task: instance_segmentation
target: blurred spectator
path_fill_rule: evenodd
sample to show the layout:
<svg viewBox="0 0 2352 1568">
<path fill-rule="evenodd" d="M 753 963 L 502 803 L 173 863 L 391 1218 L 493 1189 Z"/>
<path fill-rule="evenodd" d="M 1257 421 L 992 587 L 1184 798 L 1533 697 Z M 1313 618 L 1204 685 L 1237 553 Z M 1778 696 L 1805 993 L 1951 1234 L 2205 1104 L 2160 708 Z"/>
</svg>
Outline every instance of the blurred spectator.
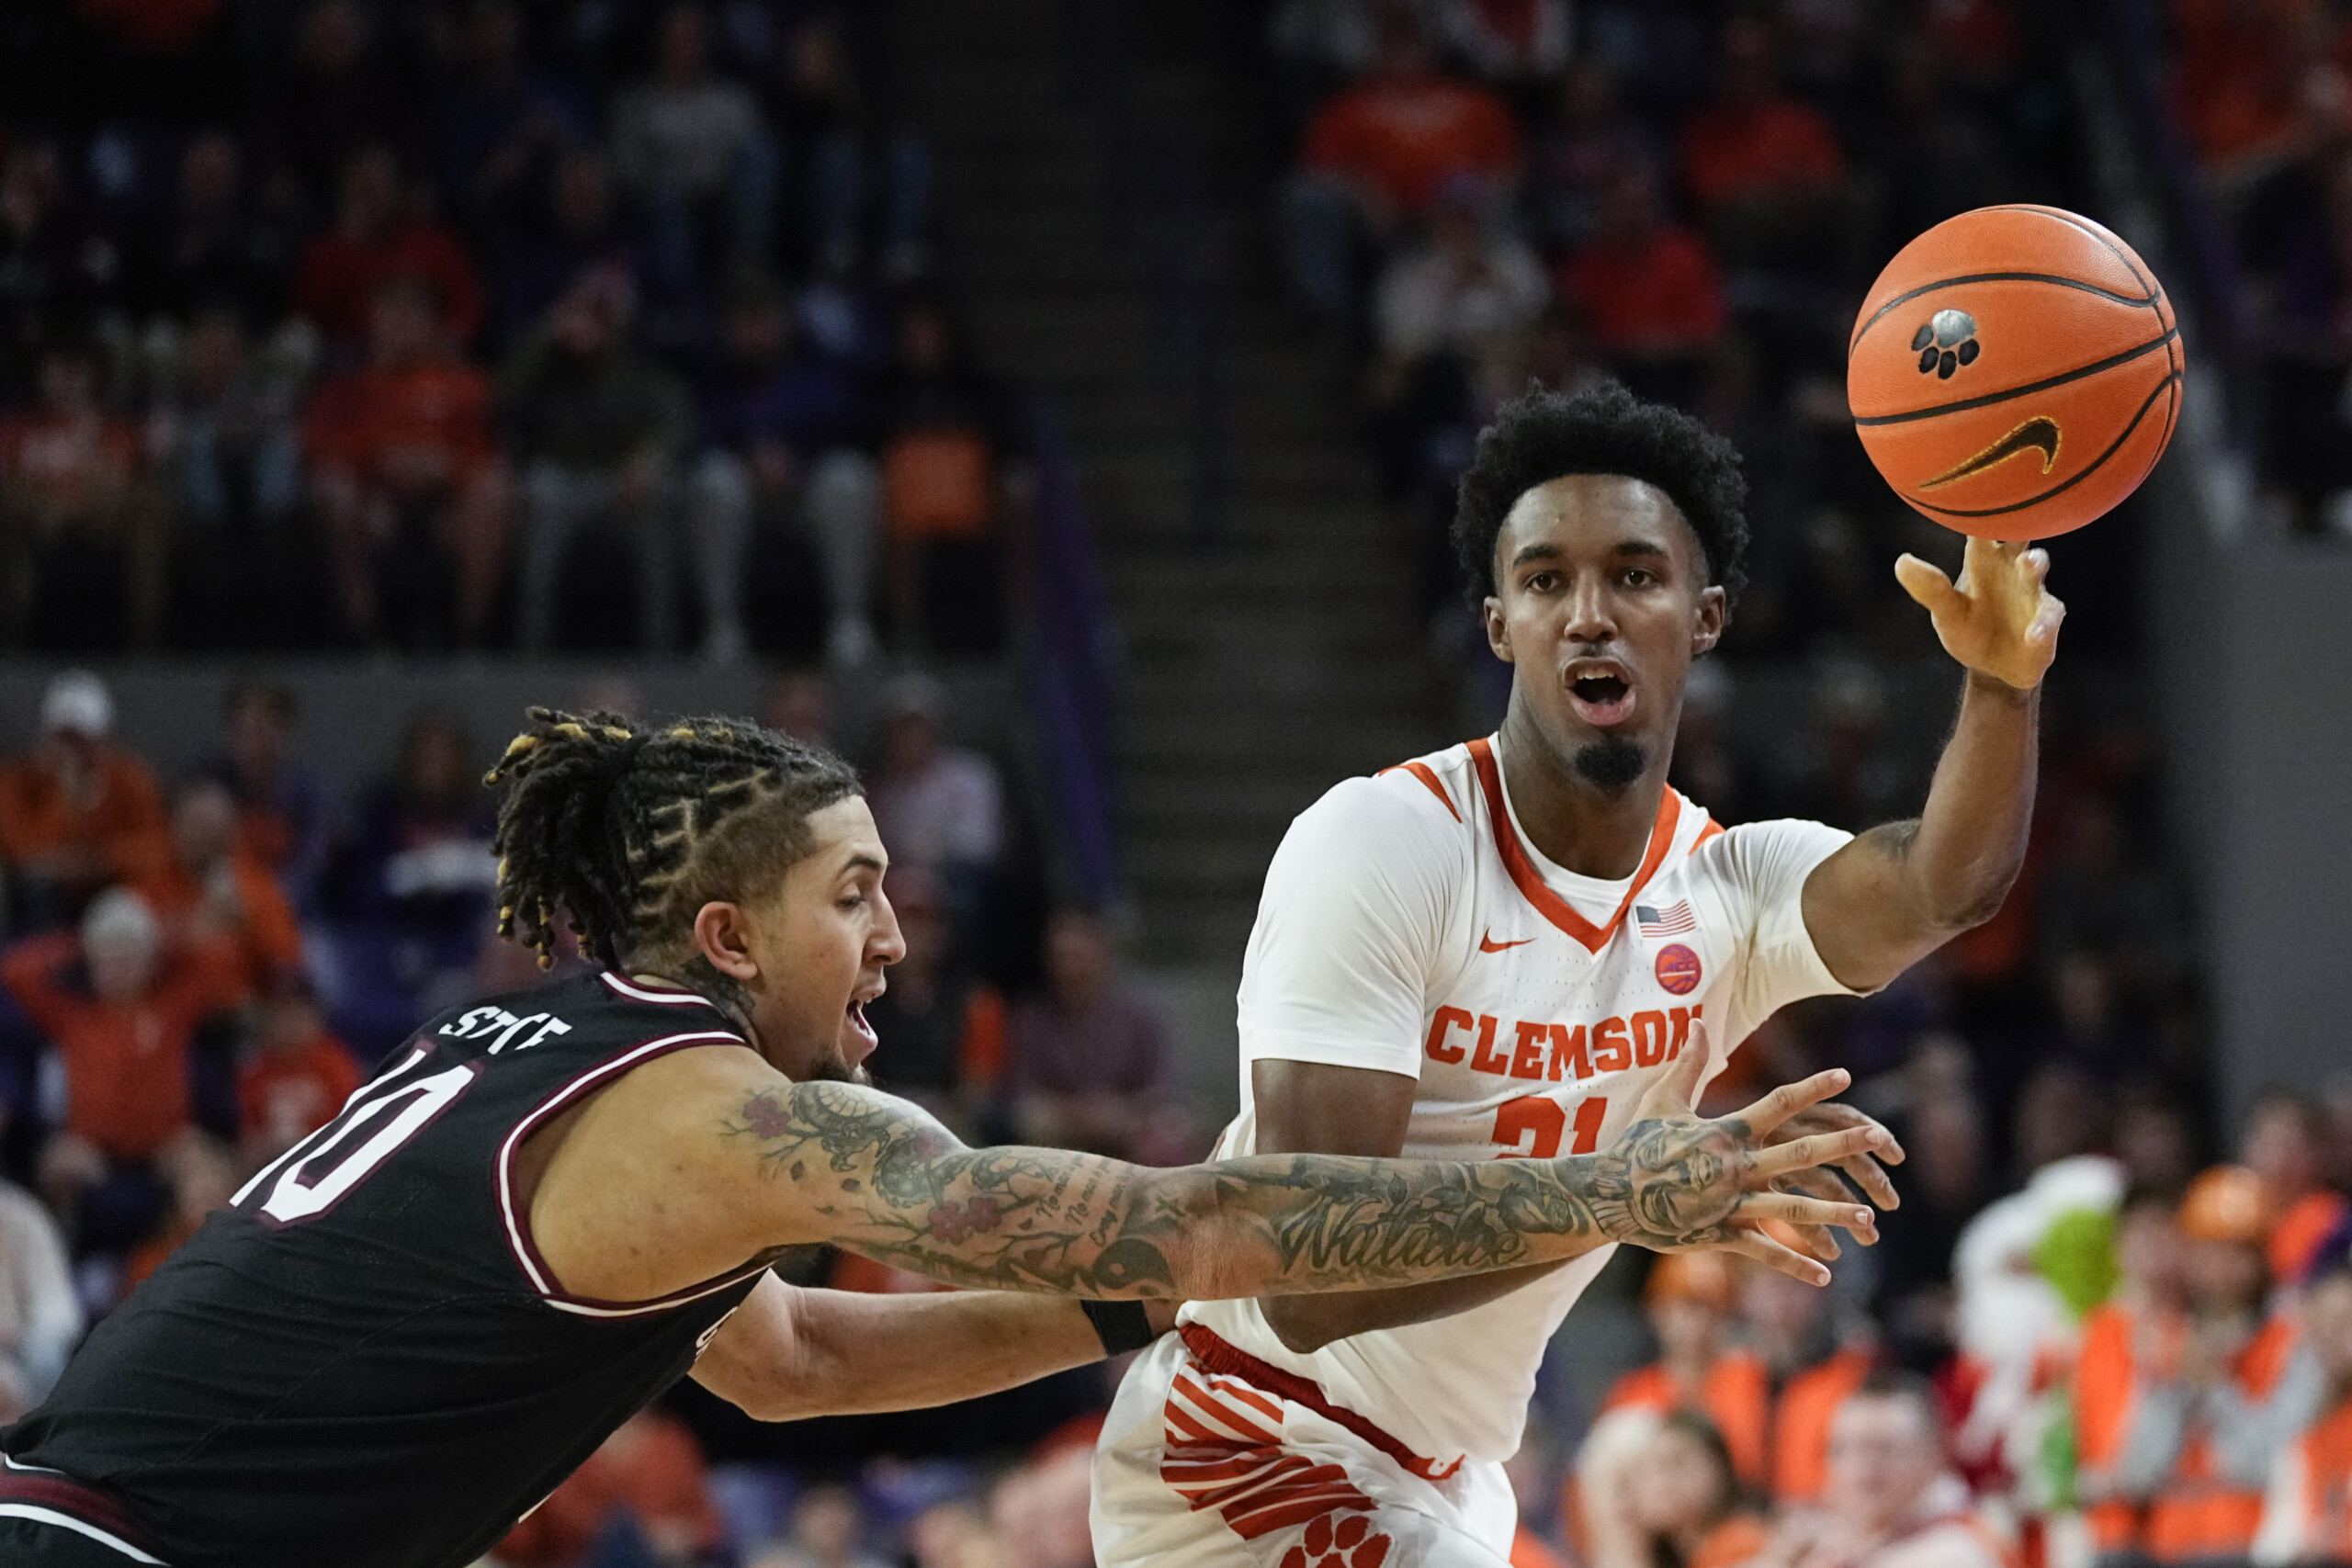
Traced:
<svg viewBox="0 0 2352 1568">
<path fill-rule="evenodd" d="M 496 1561 L 520 1568 L 587 1568 L 635 1545 L 639 1553 L 623 1560 L 678 1568 L 705 1561 L 721 1543 L 723 1522 L 707 1489 L 702 1457 L 690 1432 L 673 1416 L 649 1408 L 630 1416 L 544 1502 L 522 1520 L 495 1551 Z"/>
<path fill-rule="evenodd" d="M 202 773 L 228 788 L 236 803 L 239 850 L 274 874 L 299 912 L 313 901 L 331 844 L 332 809 L 325 782 L 312 767 L 290 755 L 298 714 L 294 693 L 279 683 L 245 678 L 230 685 L 220 708 L 226 746 L 202 765 Z"/>
<path fill-rule="evenodd" d="M 169 1199 L 159 1227 L 130 1252 L 122 1273 L 119 1291 L 124 1295 L 154 1272 L 177 1247 L 193 1235 L 209 1213 L 227 1207 L 239 1184 L 238 1168 L 231 1156 L 208 1138 L 193 1137 L 175 1144 L 157 1162 Z"/>
<path fill-rule="evenodd" d="M 1755 1354 L 1762 1360 L 1775 1390 L 1770 1436 L 1771 1498 L 1781 1507 L 1816 1501 L 1826 1483 L 1828 1432 L 1836 1410 L 1880 1363 L 1880 1348 L 1868 1319 L 1839 1325 L 1833 1312 L 1835 1290 L 1815 1290 L 1771 1269 L 1745 1269 L 1738 1301 Z"/>
<path fill-rule="evenodd" d="M 265 1001 L 255 1047 L 240 1068 L 236 1087 L 240 1116 L 239 1155 L 244 1169 L 256 1170 L 333 1118 L 363 1080 L 350 1050 L 329 1032 L 308 987 L 299 981 L 282 986 Z"/>
<path fill-rule="evenodd" d="M 979 1509 L 970 1500 L 958 1498 L 929 1506 L 910 1521 L 906 1530 L 910 1558 L 915 1568 L 1013 1568 L 1016 1559 Z"/>
<path fill-rule="evenodd" d="M 1902 1203 L 1880 1216 L 1881 1241 L 1873 1254 L 1879 1275 L 1874 1305 L 1894 1339 L 1905 1346 L 1949 1342 L 1950 1289 L 1953 1251 L 1965 1226 L 1994 1193 L 1984 1121 L 1972 1078 L 1968 1047 L 1955 1036 L 1941 1033 L 1923 1043 L 1905 1069 L 1907 1109 L 1900 1129 L 1906 1159 L 1891 1173 Z"/>
<path fill-rule="evenodd" d="M 2020 1179 L 2061 1160 L 2098 1151 L 2107 1145 L 2110 1099 L 2082 1068 L 2067 1061 L 2048 1061 L 2033 1069 L 2017 1091 L 2010 1138 L 2013 1170 Z"/>
<path fill-rule="evenodd" d="M 2197 1171 L 2197 1134 L 2178 1103 L 2158 1087 L 2143 1082 L 2125 1088 L 2118 1104 L 2113 1138 L 2115 1156 L 2123 1167 L 2128 1185 L 2177 1197 Z"/>
<path fill-rule="evenodd" d="M 369 141 L 395 140 L 413 122 L 409 92 L 378 34 L 374 17 L 358 0 L 316 0 L 301 15 L 293 30 L 290 58 L 266 99 L 266 144 L 277 162 L 300 182 L 302 197 L 316 209 L 327 207 L 332 181 L 356 151 Z"/>
<path fill-rule="evenodd" d="M 842 367 L 799 345 L 788 303 L 773 285 L 763 280 L 741 283 L 727 312 L 724 357 L 707 378 L 703 396 L 702 438 L 707 446 L 694 466 L 695 517 L 706 534 L 696 546 L 705 574 L 704 603 L 712 607 L 705 638 L 705 655 L 722 663 L 741 659 L 748 649 L 735 592 L 755 513 L 787 513 L 810 539 L 824 578 L 830 619 L 827 643 L 842 662 L 855 663 L 871 651 L 876 640 L 867 615 L 877 543 L 878 478 L 873 458 L 852 445 L 864 422 L 859 390 Z"/>
<path fill-rule="evenodd" d="M 577 280 L 550 310 L 544 331 L 515 352 L 500 375 L 499 403 L 521 494 L 521 643 L 526 651 L 542 654 L 552 646 L 560 577 L 566 546 L 582 525 L 606 518 L 628 529 L 638 558 L 639 646 L 650 653 L 672 647 L 673 567 L 680 511 L 676 463 L 691 425 L 684 389 L 673 376 L 630 346 L 625 333 L 633 299 L 625 277 L 594 270 Z M 739 615 L 741 584 L 724 575 L 730 563 L 721 553 L 704 550 L 699 564 L 707 622 Z M 712 537 L 708 524 L 697 516 L 687 531 L 699 546 Z"/>
<path fill-rule="evenodd" d="M 1566 0 L 1435 0 L 1432 9 L 1436 33 L 1442 42 L 1484 79 L 1507 84 L 1524 84 L 1553 74 L 1566 62 L 1573 43 L 1572 16 Z"/>
<path fill-rule="evenodd" d="M 1690 1409 L 1658 1413 L 1608 1461 L 1587 1468 L 1582 1491 L 1588 1540 L 1587 1568 L 1733 1568 L 1756 1557 L 1767 1540 L 1763 1524 L 1742 1507 L 1742 1487 L 1723 1435 L 1705 1416 Z"/>
<path fill-rule="evenodd" d="M 1089 1525 L 1090 1482 L 1093 1457 L 1091 1433 L 1083 1442 L 1049 1439 L 997 1483 L 990 1497 L 989 1518 L 1006 1543 L 1017 1547 L 1023 1568 L 1094 1568 Z"/>
<path fill-rule="evenodd" d="M 992 644 L 1002 635 L 990 612 L 1001 595 L 1002 537 L 1025 503 L 1026 472 L 1013 462 L 1021 446 L 1004 390 L 968 363 L 954 325 L 937 302 L 918 299 L 906 304 L 899 320 L 897 361 L 877 393 L 882 495 L 892 632 L 903 649 L 915 653 L 956 633 L 959 642 Z M 868 651 L 842 637 L 837 615 L 831 659 L 853 663 Z M 955 585 L 951 593 L 927 592 L 944 582 Z"/>
<path fill-rule="evenodd" d="M 0 632 L 18 646 L 26 640 L 84 642 L 113 626 L 113 640 L 151 647 L 161 627 L 167 520 L 137 426 L 107 412 L 98 400 L 97 360 L 91 346 L 58 340 L 41 352 L 38 403 L 0 415 L 0 570 L 5 570 L 6 597 Z"/>
<path fill-rule="evenodd" d="M 233 977 L 223 999 L 241 1005 L 300 974 L 304 961 L 301 936 L 292 908 L 271 871 L 240 845 L 238 808 L 232 792 L 218 780 L 199 773 L 176 785 L 170 805 L 168 852 L 155 856 L 136 886 L 175 951 L 215 943 Z"/>
<path fill-rule="evenodd" d="M 0 159 L 0 402 L 14 402 L 35 393 L 40 349 L 55 334 L 85 326 L 114 280 L 119 257 L 111 245 L 79 219 L 73 207 L 62 152 L 53 138 L 30 135 L 11 139 Z"/>
<path fill-rule="evenodd" d="M 1947 1464 L 1940 1413 L 1929 1387 L 1913 1380 L 1873 1378 L 1843 1403 L 1832 1423 L 1824 1512 L 1788 1522 L 1761 1559 L 1776 1568 L 2006 1568 L 2012 1559 L 2009 1548 L 1973 1509 L 1967 1487 Z"/>
<path fill-rule="evenodd" d="M 895 680 L 886 691 L 879 754 L 869 782 L 869 799 L 880 832 L 896 865 L 924 868 L 946 882 L 951 906 L 961 912 L 978 898 L 978 883 L 999 860 L 1005 842 L 1003 788 L 996 765 L 979 752 L 948 743 L 943 726 L 947 694 L 936 680 L 912 674 Z"/>
<path fill-rule="evenodd" d="M 2317 139 L 2341 134 L 2346 87 L 2341 68 L 2327 58 L 2325 8 L 2278 0 L 2179 0 L 2172 8 L 2177 31 L 2172 94 L 2174 110 L 2210 177 L 2225 189 L 2240 189 L 2279 166 Z"/>
<path fill-rule="evenodd" d="M 2254 1562 L 2267 1568 L 2292 1562 L 2352 1562 L 2352 1260 L 2347 1260 L 2344 1235 L 2338 1234 L 2317 1259 L 2317 1269 L 2302 1294 L 2301 1310 L 2307 1342 L 2324 1378 L 2325 1391 L 2320 1414 L 2284 1449 L 2270 1475 L 2260 1529 L 2250 1552 Z"/>
<path fill-rule="evenodd" d="M 938 880 L 920 867 L 893 866 L 888 890 L 905 943 L 904 956 L 889 969 L 888 990 L 865 1008 L 866 1019 L 881 1043 L 870 1064 L 876 1086 L 922 1104 L 967 1138 L 974 1135 L 979 1103 L 995 1086 L 1006 1050 L 1006 1012 L 1002 997 L 994 987 L 968 973 L 955 957 L 952 927 Z"/>
<path fill-rule="evenodd" d="M 2274 1089 L 2259 1097 L 2249 1112 L 2241 1151 L 2241 1161 L 2259 1178 L 2277 1212 L 2266 1253 L 2272 1280 L 2287 1284 L 2300 1280 L 2323 1245 L 2344 1225 L 2352 1210 L 2344 1196 L 2324 1185 L 2324 1134 L 2320 1107 L 2308 1097 L 2290 1090 Z"/>
<path fill-rule="evenodd" d="M 812 746 L 838 750 L 834 739 L 831 694 L 825 675 L 815 670 L 788 670 L 777 675 L 767 686 L 761 704 L 760 722 L 766 727 Z"/>
<path fill-rule="evenodd" d="M 345 364 L 356 358 L 368 343 L 382 284 L 394 276 L 424 280 L 435 308 L 434 325 L 443 350 L 460 349 L 471 342 L 485 314 L 482 289 L 472 261 L 457 234 L 424 210 L 418 194 L 407 186 L 400 159 L 389 142 L 372 141 L 354 152 L 341 167 L 334 223 L 311 240 L 300 254 L 294 283 L 294 308 L 315 326 Z"/>
<path fill-rule="evenodd" d="M 42 1195 L 77 1228 L 80 1246 L 127 1245 L 149 1230 L 161 1196 L 153 1187 L 154 1163 L 180 1144 L 201 1136 L 190 1122 L 189 1044 L 198 1023 L 234 996 L 239 978 L 209 945 L 168 952 L 161 925 L 136 893 L 117 887 L 93 900 L 77 932 L 56 932 L 20 943 L 0 957 L 0 979 L 56 1050 L 63 1070 L 65 1108 L 62 1123 L 43 1144 L 39 1160 Z"/>
<path fill-rule="evenodd" d="M 28 1190 L 0 1178 L 0 1417 L 14 1422 L 44 1399 L 83 1332 L 83 1313 L 74 1290 L 64 1243 L 51 1217 Z"/>
<path fill-rule="evenodd" d="M 2084 1318 L 2073 1386 L 2076 1487 L 2091 1546 L 2103 1564 L 2137 1560 L 2143 1536 L 2142 1507 L 2145 1478 L 2133 1474 L 2130 1487 L 2121 1465 L 2132 1433 L 2136 1392 L 2148 1371 L 2166 1365 L 2177 1356 L 2187 1313 L 2186 1241 L 2177 1225 L 2176 1193 L 2143 1187 L 2129 1191 L 2116 1223 L 2117 1288 L 2109 1301 L 2092 1309 Z"/>
<path fill-rule="evenodd" d="M 1621 1376 L 1603 1401 L 1602 1413 L 1625 1409 L 1687 1410 L 1702 1413 L 1722 1437 L 1740 1484 L 1759 1489 L 1768 1482 L 1767 1450 L 1770 1394 L 1767 1367 L 1753 1351 L 1731 1344 L 1739 1284 L 1732 1255 L 1709 1252 L 1663 1255 L 1654 1263 L 1644 1289 L 1644 1305 L 1659 1349 L 1659 1360 Z"/>
<path fill-rule="evenodd" d="M 283 217 L 266 212 L 249 190 L 243 152 L 233 134 L 212 127 L 192 135 L 180 153 L 172 211 L 146 243 L 134 249 L 128 265 L 127 293 L 140 310 L 166 317 L 185 318 L 197 311 L 226 310 L 245 325 L 274 321 L 283 311 L 293 263 L 293 235 Z"/>
<path fill-rule="evenodd" d="M 173 637 L 180 644 L 199 646 L 244 641 L 255 624 L 305 619 L 297 592 L 288 587 L 303 552 L 294 525 L 303 492 L 300 431 L 296 409 L 302 372 L 281 352 L 255 353 L 243 318 L 233 308 L 201 308 L 186 325 L 177 385 L 155 411 L 153 428 L 168 486 L 173 518 L 170 570 Z"/>
<path fill-rule="evenodd" d="M 851 274 L 869 246 L 884 278 L 902 283 L 919 276 L 928 265 L 933 173 L 923 143 L 906 134 L 888 134 L 876 124 L 837 19 L 819 12 L 800 19 L 786 40 L 771 110 L 790 162 L 795 201 L 789 210 L 801 215 L 816 269 L 834 276 Z"/>
<path fill-rule="evenodd" d="M 328 906 L 334 939 L 321 985 L 335 1031 L 370 1062 L 397 1044 L 418 1021 L 472 994 L 472 965 L 490 931 L 496 858 L 491 847 L 493 801 L 479 785 L 480 765 L 471 758 L 471 739 L 459 720 L 430 710 L 412 719 L 401 739 L 395 773 L 366 796 L 330 881 Z"/>
<path fill-rule="evenodd" d="M 887 1568 L 882 1561 L 864 1549 L 867 1520 L 855 1493 L 843 1485 L 821 1484 L 809 1487 L 794 1505 L 789 1531 L 750 1558 L 748 1568 Z"/>
<path fill-rule="evenodd" d="M 1750 264 L 1818 253 L 1823 223 L 1847 176 L 1846 159 L 1826 118 L 1779 85 L 1775 36 L 1769 19 L 1754 14 L 1739 14 L 1723 24 L 1713 92 L 1683 121 L 1679 141 L 1679 158 L 1683 179 L 1718 242 L 1736 262 Z"/>
<path fill-rule="evenodd" d="M 72 670 L 52 679 L 42 696 L 38 737 L 28 753 L 0 769 L 0 855 L 6 858 L 18 931 L 69 922 L 88 896 L 108 882 L 135 874 L 154 857 L 167 832 L 161 792 L 146 764 L 109 740 L 114 716 L 112 697 L 102 681 L 87 671 Z"/>
<path fill-rule="evenodd" d="M 1520 132 L 1508 105 L 1490 89 L 1439 73 L 1421 25 L 1401 6 L 1382 12 L 1378 55 L 1372 74 L 1326 102 L 1306 129 L 1303 164 L 1283 197 L 1283 236 L 1293 284 L 1308 305 L 1334 317 L 1349 311 L 1358 299 L 1366 245 L 1385 242 L 1401 224 L 1422 216 L 1449 178 L 1467 175 L 1503 184 L 1517 175 L 1521 153 Z"/>
<path fill-rule="evenodd" d="M 1394 254 L 1383 271 L 1376 292 L 1375 315 L 1380 353 L 1400 368 L 1434 355 L 1452 355 L 1471 366 L 1480 387 L 1496 388 L 1512 340 L 1540 315 L 1551 293 L 1540 262 L 1526 243 L 1487 220 L 1486 192 L 1473 181 L 1451 182 L 1430 208 L 1425 240 Z"/>
<path fill-rule="evenodd" d="M 523 16 L 514 0 L 470 0 L 452 27 L 451 70 L 435 104 L 437 171 L 441 186 L 453 206 L 475 227 L 492 220 L 502 205 L 520 200 L 544 180 L 557 157 L 585 143 L 591 132 L 592 114 L 566 82 L 533 68 L 523 53 Z"/>
<path fill-rule="evenodd" d="M 2097 1083 L 2110 1086 L 2145 1069 L 2161 1057 L 2158 1043 L 2143 1015 L 2128 1006 L 2113 963 L 2104 953 L 2078 950 L 2061 953 L 2052 966 L 2049 983 L 2052 1004 L 2050 1026 L 2038 1055 L 2076 1069 Z"/>
<path fill-rule="evenodd" d="M 393 271 L 375 279 L 368 309 L 369 364 L 322 385 L 304 421 L 314 485 L 343 617 L 348 633 L 371 647 L 402 632 L 410 642 L 477 647 L 488 629 L 509 529 L 510 484 L 492 441 L 491 384 L 481 372 L 450 355 L 432 281 L 419 275 Z"/>
<path fill-rule="evenodd" d="M 1664 156 L 1649 129 L 1624 108 L 1616 77 L 1603 59 L 1587 54 L 1571 62 L 1562 74 L 1549 118 L 1537 128 L 1527 155 L 1527 200 L 1538 237 L 1549 245 L 1571 252 L 1592 241 L 1600 231 L 1604 199 L 1629 176 L 1648 170 L 1654 181 Z"/>
<path fill-rule="evenodd" d="M 557 159 L 543 195 L 536 192 L 502 206 L 484 219 L 492 263 L 490 282 L 495 341 L 502 349 L 513 347 L 543 322 L 550 307 L 575 280 L 593 269 L 632 279 L 641 287 L 650 269 L 640 257 L 640 244 L 618 217 L 608 162 L 599 152 L 578 148 Z"/>
<path fill-rule="evenodd" d="M 615 171 L 644 214 L 652 238 L 655 265 L 672 292 L 685 296 L 696 276 L 764 263 L 770 253 L 777 157 L 773 136 L 751 91 L 710 70 L 710 15 L 702 5 L 684 0 L 663 7 L 656 26 L 652 77 L 620 95 L 611 111 Z M 696 243 L 706 228 L 717 230 L 717 246 Z"/>
<path fill-rule="evenodd" d="M 2138 1549 L 2160 1562 L 2245 1556 L 2255 1539 L 2269 1471 L 2290 1438 L 2317 1413 L 2325 1379 L 2309 1356 L 2295 1356 L 2296 1329 L 2290 1319 L 2265 1312 L 2268 1279 L 2264 1248 L 2276 1215 L 2258 1178 L 2243 1168 L 2223 1166 L 2200 1175 L 2182 1201 L 2177 1223 L 2187 1243 L 2184 1259 L 2185 1311 L 2177 1334 L 2133 1347 L 2131 1390 L 2111 1467 L 2104 1477 L 2108 1495 L 2144 1505 Z"/>
<path fill-rule="evenodd" d="M 1006 1028 L 1007 1078 L 1020 1142 L 1079 1148 L 1156 1166 L 1182 1164 L 1199 1156 L 1195 1137 L 1174 1085 L 1164 1022 L 1156 1009 L 1125 987 L 1118 974 L 1114 946 L 1099 919 L 1088 913 L 1066 909 L 1048 921 L 1045 938 L 1046 993 L 1015 1005 Z"/>
<path fill-rule="evenodd" d="M 1695 389 L 1696 370 L 1724 335 L 1727 316 L 1720 277 L 1706 246 L 1695 233 L 1670 220 L 1656 177 L 1645 166 L 1631 165 L 1602 191 L 1592 240 L 1566 261 L 1559 275 L 1562 291 L 1585 314 L 1596 346 L 1638 390 L 1687 401 Z"/>
</svg>

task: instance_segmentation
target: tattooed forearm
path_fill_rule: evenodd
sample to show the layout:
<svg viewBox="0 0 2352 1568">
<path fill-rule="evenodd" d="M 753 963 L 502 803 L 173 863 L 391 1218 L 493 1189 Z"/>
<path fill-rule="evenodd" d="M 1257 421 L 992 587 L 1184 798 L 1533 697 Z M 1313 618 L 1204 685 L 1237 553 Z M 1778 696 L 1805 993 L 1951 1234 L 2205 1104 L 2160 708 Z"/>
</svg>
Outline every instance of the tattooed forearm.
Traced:
<svg viewBox="0 0 2352 1568">
<path fill-rule="evenodd" d="M 1027 1147 L 967 1149 L 919 1109 L 861 1088 L 817 1082 L 751 1094 L 722 1125 L 722 1136 L 748 1145 L 762 1171 L 814 1209 L 839 1245 L 932 1278 L 959 1284 L 1106 1296 L 1227 1296 L 1408 1284 L 1564 1257 L 1610 1238 L 1657 1246 L 1692 1246 L 1721 1232 L 1745 1190 L 1745 1154 L 1737 1124 L 1683 1118 L 1645 1121 L 1604 1154 L 1555 1160 L 1462 1163 L 1361 1160 L 1314 1155 L 1268 1156 L 1178 1170 L 1152 1170 L 1091 1156 Z"/>
</svg>

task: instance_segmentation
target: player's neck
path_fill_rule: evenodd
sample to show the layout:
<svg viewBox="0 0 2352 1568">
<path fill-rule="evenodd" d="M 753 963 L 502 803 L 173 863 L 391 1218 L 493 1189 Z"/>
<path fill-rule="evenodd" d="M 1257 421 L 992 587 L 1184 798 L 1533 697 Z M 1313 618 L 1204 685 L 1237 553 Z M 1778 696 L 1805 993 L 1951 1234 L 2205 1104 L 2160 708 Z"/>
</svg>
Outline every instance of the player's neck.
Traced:
<svg viewBox="0 0 2352 1568">
<path fill-rule="evenodd" d="M 1560 754 L 1514 704 L 1501 728 L 1500 767 L 1520 831 L 1550 862 L 1574 874 L 1606 880 L 1622 880 L 1638 871 L 1658 813 L 1670 761 L 1670 752 L 1652 757 L 1637 778 L 1622 789 L 1606 789 L 1577 773 L 1572 758 Z"/>
</svg>

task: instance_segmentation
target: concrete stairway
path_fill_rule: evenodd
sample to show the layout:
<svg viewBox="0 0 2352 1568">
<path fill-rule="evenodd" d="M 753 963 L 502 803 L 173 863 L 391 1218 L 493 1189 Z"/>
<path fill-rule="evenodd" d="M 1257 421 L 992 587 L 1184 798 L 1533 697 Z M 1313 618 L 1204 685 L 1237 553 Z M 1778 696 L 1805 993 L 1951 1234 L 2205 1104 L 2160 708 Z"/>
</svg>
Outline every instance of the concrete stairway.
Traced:
<svg viewBox="0 0 2352 1568">
<path fill-rule="evenodd" d="M 1289 819 L 1337 779 L 1396 761 L 1446 739 L 1442 689 L 1414 611 L 1407 546 L 1377 495 L 1334 363 L 1282 299 L 1268 243 L 1253 106 L 1210 44 L 1205 8 L 1163 3 L 1131 8 L 1126 94 L 1072 50 L 1072 18 L 1117 17 L 1118 0 L 893 0 L 887 21 L 899 107 L 932 141 L 940 159 L 944 252 L 989 363 L 1049 396 L 1073 437 L 1126 653 L 1119 767 L 1125 860 L 1141 918 L 1137 957 L 1156 969 L 1194 967 L 1214 992 L 1237 970 L 1266 863 Z M 1159 285 L 1175 246 L 1204 242 L 1224 254 L 1219 386 L 1225 432 L 1222 528 L 1214 541 L 1199 534 L 1193 388 Z M 1193 205 L 1171 218 L 1153 184 L 1176 166 L 1193 169 Z"/>
</svg>

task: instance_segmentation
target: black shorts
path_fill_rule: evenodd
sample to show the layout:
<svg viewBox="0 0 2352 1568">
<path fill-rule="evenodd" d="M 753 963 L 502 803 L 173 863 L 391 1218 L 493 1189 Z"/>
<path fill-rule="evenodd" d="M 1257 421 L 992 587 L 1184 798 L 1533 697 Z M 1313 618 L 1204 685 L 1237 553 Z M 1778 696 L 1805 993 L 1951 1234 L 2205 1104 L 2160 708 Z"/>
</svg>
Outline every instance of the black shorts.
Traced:
<svg viewBox="0 0 2352 1568">
<path fill-rule="evenodd" d="M 89 1525 L 77 1529 L 62 1523 L 18 1517 L 0 1517 L 0 1562 L 14 1568 L 130 1568 L 154 1564 L 159 1560 Z"/>
</svg>

